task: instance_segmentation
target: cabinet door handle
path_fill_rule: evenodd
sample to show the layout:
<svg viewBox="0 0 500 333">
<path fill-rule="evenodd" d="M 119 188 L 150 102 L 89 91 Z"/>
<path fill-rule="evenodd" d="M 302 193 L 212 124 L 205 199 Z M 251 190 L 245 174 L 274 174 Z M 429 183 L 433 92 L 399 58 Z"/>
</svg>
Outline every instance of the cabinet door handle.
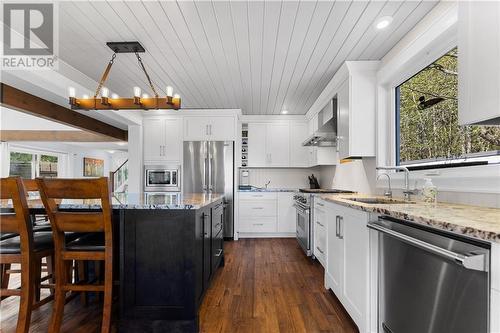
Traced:
<svg viewBox="0 0 500 333">
<path fill-rule="evenodd" d="M 216 258 L 217 257 L 221 256 L 223 250 L 222 249 L 218 249 L 218 253 L 215 254 Z"/>
<path fill-rule="evenodd" d="M 318 221 L 315 222 L 322 227 L 324 227 L 324 225 Z"/>
<path fill-rule="evenodd" d="M 261 210 L 265 208 L 261 207 L 253 207 L 252 209 L 257 210 Z"/>
<path fill-rule="evenodd" d="M 317 246 L 316 249 L 322 254 L 324 254 L 324 251 L 320 248 Z"/>
<path fill-rule="evenodd" d="M 263 195 L 252 195 L 252 197 L 263 197 Z"/>
<path fill-rule="evenodd" d="M 265 224 L 261 223 L 255 223 L 252 225 L 257 226 L 262 226 Z"/>
<path fill-rule="evenodd" d="M 204 134 L 208 135 L 208 125 L 206 125 L 206 133 Z"/>
<path fill-rule="evenodd" d="M 212 126 L 210 123 L 209 128 L 209 134 L 212 135 Z"/>
<path fill-rule="evenodd" d="M 339 225 L 340 217 L 338 214 L 336 217 L 336 236 L 338 239 L 339 235 Z"/>
<path fill-rule="evenodd" d="M 343 230 L 343 217 L 341 216 L 339 216 L 339 239 L 343 239 L 344 235 Z"/>
</svg>

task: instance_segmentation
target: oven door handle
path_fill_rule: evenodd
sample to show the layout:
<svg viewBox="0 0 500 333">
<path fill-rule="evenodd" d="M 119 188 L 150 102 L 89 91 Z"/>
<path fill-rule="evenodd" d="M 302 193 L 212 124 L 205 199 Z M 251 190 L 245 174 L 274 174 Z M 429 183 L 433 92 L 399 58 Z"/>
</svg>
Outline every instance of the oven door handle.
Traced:
<svg viewBox="0 0 500 333">
<path fill-rule="evenodd" d="M 450 260 L 468 269 L 487 272 L 488 270 L 487 256 L 484 253 L 467 256 L 440 247 L 423 241 L 419 239 L 406 235 L 384 227 L 374 223 L 369 223 L 368 227 L 414 246 L 436 255 Z"/>
<path fill-rule="evenodd" d="M 298 211 L 303 214 L 307 214 L 309 213 L 308 210 L 306 210 L 301 207 L 297 204 L 293 204 L 293 208 L 294 206 L 297 210 Z"/>
</svg>

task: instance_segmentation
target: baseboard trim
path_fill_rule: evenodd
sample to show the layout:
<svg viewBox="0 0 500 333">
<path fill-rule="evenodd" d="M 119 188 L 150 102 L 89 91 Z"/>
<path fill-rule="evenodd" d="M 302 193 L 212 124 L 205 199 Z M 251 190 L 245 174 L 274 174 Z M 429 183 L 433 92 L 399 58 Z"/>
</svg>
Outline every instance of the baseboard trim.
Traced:
<svg viewBox="0 0 500 333">
<path fill-rule="evenodd" d="M 239 232 L 239 234 L 238 238 L 289 238 L 295 238 L 297 234 L 293 233 L 257 233 L 243 232 Z"/>
</svg>

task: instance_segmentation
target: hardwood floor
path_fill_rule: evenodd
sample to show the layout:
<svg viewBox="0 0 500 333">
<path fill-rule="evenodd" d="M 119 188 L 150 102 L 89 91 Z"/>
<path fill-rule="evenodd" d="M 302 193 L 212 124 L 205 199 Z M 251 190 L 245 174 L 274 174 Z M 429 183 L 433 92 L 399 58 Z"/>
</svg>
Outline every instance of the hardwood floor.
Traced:
<svg viewBox="0 0 500 333">
<path fill-rule="evenodd" d="M 225 267 L 218 270 L 212 286 L 207 292 L 200 313 L 200 332 L 253 332 L 327 332 L 344 333 L 357 332 L 356 328 L 332 293 L 323 288 L 323 269 L 319 263 L 313 262 L 304 256 L 295 239 L 245 239 L 238 241 L 225 243 Z M 61 332 L 100 332 L 101 306 L 94 303 L 85 308 L 77 297 L 66 305 L 64 319 Z M 0 307 L 0 328 L 3 333 L 15 332 L 19 299 L 11 297 L 2 301 Z M 52 309 L 52 302 L 32 312 L 31 332 L 46 332 Z"/>
</svg>

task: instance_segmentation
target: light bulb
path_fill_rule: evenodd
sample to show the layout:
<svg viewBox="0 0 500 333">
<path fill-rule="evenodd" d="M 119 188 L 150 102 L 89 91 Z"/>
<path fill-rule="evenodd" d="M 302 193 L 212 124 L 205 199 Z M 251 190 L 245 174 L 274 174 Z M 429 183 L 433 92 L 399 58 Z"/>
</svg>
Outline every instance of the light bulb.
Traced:
<svg viewBox="0 0 500 333">
<path fill-rule="evenodd" d="M 383 29 L 387 27 L 392 23 L 393 19 L 391 16 L 385 16 L 380 18 L 376 21 L 375 26 L 378 29 Z"/>
<path fill-rule="evenodd" d="M 167 86 L 166 89 L 166 96 L 168 97 L 172 97 L 173 95 L 173 87 L 169 86 Z"/>
<path fill-rule="evenodd" d="M 282 109 L 281 114 L 288 114 L 288 110 L 283 110 Z"/>
<path fill-rule="evenodd" d="M 141 88 L 136 86 L 136 87 L 133 88 L 134 93 L 134 97 L 140 97 L 141 95 Z"/>
<path fill-rule="evenodd" d="M 82 97 L 84 99 L 89 99 L 89 95 L 85 94 L 83 94 Z"/>
<path fill-rule="evenodd" d="M 68 89 L 68 93 L 70 98 L 75 98 L 76 96 L 76 91 L 74 87 L 69 87 Z"/>
<path fill-rule="evenodd" d="M 109 89 L 105 87 L 102 87 L 101 92 L 101 96 L 104 98 L 108 98 L 109 94 Z"/>
<path fill-rule="evenodd" d="M 119 95 L 115 93 L 114 92 L 111 96 L 112 99 L 118 99 L 119 97 Z"/>
<path fill-rule="evenodd" d="M 142 94 L 142 98 L 145 99 L 149 98 L 149 95 L 147 93 L 143 93 L 145 94 Z"/>
<path fill-rule="evenodd" d="M 178 94 L 176 94 L 172 96 L 174 97 L 172 98 L 176 99 L 180 99 L 180 95 Z"/>
</svg>

